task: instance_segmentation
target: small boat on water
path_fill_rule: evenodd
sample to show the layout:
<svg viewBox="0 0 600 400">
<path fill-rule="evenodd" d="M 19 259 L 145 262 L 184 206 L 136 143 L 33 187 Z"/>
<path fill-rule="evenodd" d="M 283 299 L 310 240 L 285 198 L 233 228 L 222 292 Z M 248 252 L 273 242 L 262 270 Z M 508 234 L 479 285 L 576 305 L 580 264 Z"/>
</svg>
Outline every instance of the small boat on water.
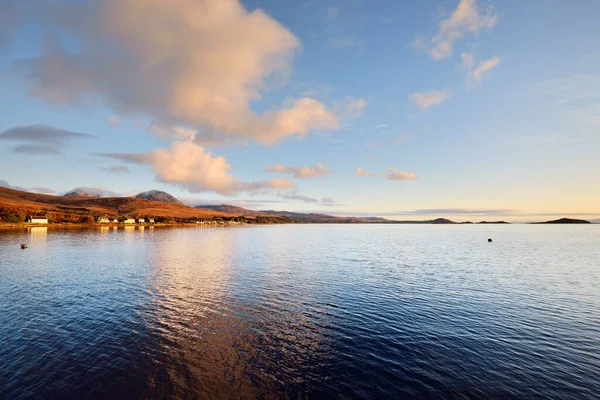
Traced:
<svg viewBox="0 0 600 400">
<path fill-rule="evenodd" d="M 21 249 L 27 249 L 28 245 L 27 247 L 27 244 L 21 244 Z"/>
</svg>

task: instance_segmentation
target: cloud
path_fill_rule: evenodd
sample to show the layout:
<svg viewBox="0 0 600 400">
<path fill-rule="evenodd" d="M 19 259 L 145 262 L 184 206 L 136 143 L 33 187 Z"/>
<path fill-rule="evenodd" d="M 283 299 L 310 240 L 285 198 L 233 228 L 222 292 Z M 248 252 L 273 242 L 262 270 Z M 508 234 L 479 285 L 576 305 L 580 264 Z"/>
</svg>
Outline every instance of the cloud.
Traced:
<svg viewBox="0 0 600 400">
<path fill-rule="evenodd" d="M 95 136 L 87 134 L 62 129 L 47 125 L 43 125 L 30 125 L 13 127 L 0 132 L 0 140 L 10 140 L 52 144 L 61 144 L 73 139 L 97 138 Z"/>
<path fill-rule="evenodd" d="M 494 69 L 500 62 L 502 58 L 495 56 L 489 59 L 481 61 L 477 67 L 473 72 L 473 78 L 475 81 L 479 81 L 483 79 L 484 75 L 488 72 Z"/>
<path fill-rule="evenodd" d="M 333 206 L 338 205 L 334 199 L 330 197 L 323 198 L 319 201 L 318 199 L 312 197 L 301 195 L 294 191 L 289 192 L 281 192 L 277 193 L 277 196 L 285 200 L 298 201 L 306 203 L 318 204 L 322 206 Z"/>
<path fill-rule="evenodd" d="M 148 127 L 147 131 L 152 134 L 160 138 L 170 140 L 192 140 L 197 144 L 204 147 L 222 147 L 233 144 L 243 145 L 247 145 L 247 141 L 242 139 L 237 139 L 230 137 L 224 136 L 212 130 L 206 131 L 200 131 L 182 126 L 156 122 L 152 122 Z"/>
<path fill-rule="evenodd" d="M 357 99 L 350 96 L 346 96 L 343 101 L 338 107 L 338 113 L 346 117 L 346 118 L 355 119 L 362 117 L 365 109 L 367 105 L 367 101 L 364 99 Z"/>
<path fill-rule="evenodd" d="M 337 205 L 336 201 L 332 198 L 331 197 L 321 198 L 320 204 L 323 206 L 333 206 Z"/>
<path fill-rule="evenodd" d="M 313 166 L 304 167 L 298 166 L 285 166 L 281 164 L 272 165 L 267 167 L 266 171 L 269 172 L 289 174 L 292 174 L 294 178 L 303 179 L 311 179 L 319 177 L 323 177 L 330 174 L 330 170 L 322 163 L 317 163 Z"/>
<path fill-rule="evenodd" d="M 441 60 L 452 55 L 454 43 L 462 38 L 468 33 L 476 36 L 481 30 L 493 28 L 498 23 L 499 19 L 497 15 L 493 10 L 489 9 L 485 13 L 481 13 L 477 6 L 477 0 L 461 0 L 455 10 L 445 19 L 441 20 L 438 26 L 438 33 L 431 40 L 431 46 L 428 51 L 431 57 L 437 61 Z"/>
<path fill-rule="evenodd" d="M 37 145 L 18 145 L 13 148 L 13 153 L 32 155 L 60 155 L 60 151 L 56 147 L 47 145 Z"/>
<path fill-rule="evenodd" d="M 375 125 L 374 129 L 379 129 L 383 128 L 388 127 L 388 124 L 381 124 L 376 126 Z"/>
<path fill-rule="evenodd" d="M 353 36 L 346 35 L 344 36 L 335 36 L 328 38 L 328 44 L 333 47 L 339 48 L 346 47 L 363 47 L 365 42 Z"/>
<path fill-rule="evenodd" d="M 297 194 L 296 192 L 288 192 L 286 193 L 278 193 L 277 196 L 286 200 L 291 200 L 300 201 L 306 203 L 318 203 L 318 199 L 310 197 Z"/>
<path fill-rule="evenodd" d="M 120 115 L 143 114 L 155 120 L 245 139 L 252 139 L 264 144 L 271 144 L 291 135 L 303 136 L 314 130 L 339 129 L 339 117 L 321 102 L 309 97 L 290 100 L 261 114 L 255 112 L 250 105 L 270 89 L 278 85 L 290 75 L 293 56 L 301 44 L 296 36 L 261 10 L 247 11 L 238 0 L 182 0 L 160 1 L 136 0 L 104 0 L 73 4 L 53 3 L 44 22 L 55 24 L 49 30 L 63 32 L 78 43 L 78 52 L 73 52 L 57 40 L 47 42 L 39 55 L 16 61 L 15 68 L 31 84 L 31 94 L 50 103 L 74 104 L 83 99 L 92 99 L 110 107 Z"/>
<path fill-rule="evenodd" d="M 417 178 L 416 174 L 412 172 L 405 172 L 392 168 L 388 168 L 387 173 L 388 174 L 387 179 L 390 180 L 412 180 Z"/>
<path fill-rule="evenodd" d="M 425 110 L 433 106 L 438 105 L 451 98 L 452 96 L 451 92 L 446 89 L 441 91 L 434 90 L 427 92 L 421 92 L 413 93 L 410 98 L 413 103 L 423 110 Z"/>
<path fill-rule="evenodd" d="M 495 56 L 488 59 L 481 61 L 474 69 L 474 58 L 473 54 L 469 53 L 462 53 L 461 56 L 463 63 L 463 67 L 467 72 L 467 88 L 469 87 L 472 81 L 481 81 L 486 73 L 492 70 L 501 62 L 501 58 L 499 56 Z"/>
<path fill-rule="evenodd" d="M 107 116 L 107 118 L 106 118 L 109 125 L 113 128 L 115 128 L 121 124 L 121 119 L 118 115 L 114 114 Z"/>
<path fill-rule="evenodd" d="M 9 46 L 12 41 L 14 30 L 18 25 L 21 18 L 21 11 L 19 7 L 20 5 L 17 0 L 3 0 L 0 4 L 0 50 Z"/>
<path fill-rule="evenodd" d="M 358 167 L 356 171 L 357 176 L 367 177 L 371 177 L 375 175 L 374 174 L 373 172 L 363 170 L 361 167 Z"/>
<path fill-rule="evenodd" d="M 293 187 L 294 183 L 287 179 L 277 179 L 262 181 L 245 182 L 236 178 L 229 173 L 231 167 L 224 157 L 214 155 L 192 141 L 177 141 L 172 143 L 169 149 L 156 149 L 148 153 L 96 153 L 96 155 L 112 158 L 131 163 L 151 165 L 158 181 L 166 183 L 172 183 L 185 187 L 188 191 L 195 193 L 213 191 L 223 195 L 234 195 L 240 192 L 249 192 L 270 189 L 288 189 Z"/>
<path fill-rule="evenodd" d="M 401 144 L 408 140 L 411 136 L 410 134 L 405 134 L 396 138 L 395 141 L 396 144 Z"/>
<path fill-rule="evenodd" d="M 130 171 L 128 167 L 124 166 L 109 166 L 105 167 L 99 167 L 99 169 L 106 172 L 110 174 L 117 174 L 130 173 Z"/>
<path fill-rule="evenodd" d="M 339 17 L 340 11 L 339 7 L 328 7 L 325 16 L 325 21 L 331 21 L 335 20 Z"/>
</svg>

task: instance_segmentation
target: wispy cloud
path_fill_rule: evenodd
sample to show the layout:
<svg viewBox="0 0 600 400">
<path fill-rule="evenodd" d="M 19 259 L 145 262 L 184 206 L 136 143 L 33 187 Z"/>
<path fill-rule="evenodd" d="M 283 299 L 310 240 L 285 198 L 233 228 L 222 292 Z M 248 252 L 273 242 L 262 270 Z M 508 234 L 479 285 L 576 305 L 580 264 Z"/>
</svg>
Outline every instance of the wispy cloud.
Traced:
<svg viewBox="0 0 600 400">
<path fill-rule="evenodd" d="M 413 103 L 423 110 L 426 110 L 431 107 L 438 105 L 451 98 L 452 96 L 451 92 L 447 89 L 441 91 L 437 90 L 433 90 L 428 92 L 421 92 L 413 93 L 410 98 L 411 102 Z"/>
<path fill-rule="evenodd" d="M 293 201 L 299 201 L 304 203 L 319 204 L 319 205 L 329 207 L 339 205 L 333 198 L 329 197 L 322 198 L 320 201 L 316 198 L 299 194 L 294 191 L 289 192 L 281 192 L 277 193 L 277 196 L 283 199 Z"/>
<path fill-rule="evenodd" d="M 396 144 L 402 144 L 408 140 L 411 136 L 410 134 L 405 134 L 396 138 L 395 141 Z"/>
<path fill-rule="evenodd" d="M 118 115 L 114 114 L 107 116 L 107 121 L 110 126 L 110 127 L 115 128 L 120 125 L 122 121 L 120 117 Z"/>
<path fill-rule="evenodd" d="M 53 146 L 47 145 L 35 145 L 37 144 L 29 145 L 24 144 L 22 145 L 18 145 L 13 148 L 14 153 L 30 155 L 60 155 L 59 149 Z"/>
<path fill-rule="evenodd" d="M 392 168 L 388 168 L 387 173 L 387 179 L 390 180 L 412 180 L 417 178 L 416 174 L 413 172 L 405 172 Z"/>
<path fill-rule="evenodd" d="M 324 177 L 330 174 L 330 170 L 322 163 L 318 163 L 313 166 L 309 166 L 305 167 L 301 166 L 285 166 L 281 164 L 272 165 L 267 167 L 266 171 L 269 172 L 289 174 L 293 175 L 294 178 L 303 179 L 311 179 L 320 177 Z"/>
<path fill-rule="evenodd" d="M 295 192 L 289 192 L 285 193 L 280 193 L 276 194 L 281 198 L 287 200 L 300 201 L 306 203 L 318 203 L 318 199 L 311 197 L 298 194 Z"/>
<path fill-rule="evenodd" d="M 99 167 L 99 169 L 110 174 L 121 174 L 130 173 L 130 171 L 128 167 L 124 166 L 106 166 L 104 167 Z"/>
<path fill-rule="evenodd" d="M 494 69 L 500 62 L 501 58 L 497 56 L 492 57 L 492 58 L 482 61 L 474 71 L 473 76 L 476 81 L 480 81 L 484 76 L 486 74 L 490 71 Z"/>
<path fill-rule="evenodd" d="M 52 126 L 39 124 L 41 125 L 30 125 L 13 127 L 0 132 L 0 140 L 8 140 L 32 142 L 52 144 L 62 144 L 73 139 L 78 139 L 95 138 L 95 136 L 83 133 L 76 132 L 58 128 Z"/>
<path fill-rule="evenodd" d="M 337 205 L 336 201 L 332 198 L 330 197 L 325 198 L 321 199 L 321 205 L 328 206 L 332 206 Z"/>
<path fill-rule="evenodd" d="M 452 55 L 454 43 L 463 38 L 466 34 L 477 35 L 480 31 L 493 28 L 498 23 L 499 19 L 498 15 L 491 9 L 482 12 L 478 7 L 476 0 L 460 0 L 457 6 L 448 17 L 440 21 L 438 27 L 438 33 L 431 40 L 428 51 L 431 57 L 437 61 L 441 60 Z M 414 41 L 420 45 L 426 45 L 424 40 Z"/>
</svg>

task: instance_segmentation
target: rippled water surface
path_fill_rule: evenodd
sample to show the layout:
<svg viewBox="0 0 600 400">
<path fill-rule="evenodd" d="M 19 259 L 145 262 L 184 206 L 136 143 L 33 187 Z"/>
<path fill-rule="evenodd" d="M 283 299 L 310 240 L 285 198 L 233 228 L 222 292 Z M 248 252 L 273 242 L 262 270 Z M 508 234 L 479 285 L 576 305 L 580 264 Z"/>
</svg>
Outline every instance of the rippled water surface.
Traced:
<svg viewBox="0 0 600 400">
<path fill-rule="evenodd" d="M 0 231 L 0 398 L 211 398 L 342 397 L 399 398 L 406 397 L 537 398 L 600 398 L 600 226 L 550 226 L 286 225 L 230 228 L 49 230 Z M 19 249 L 22 242 L 30 244 L 27 250 Z"/>
</svg>

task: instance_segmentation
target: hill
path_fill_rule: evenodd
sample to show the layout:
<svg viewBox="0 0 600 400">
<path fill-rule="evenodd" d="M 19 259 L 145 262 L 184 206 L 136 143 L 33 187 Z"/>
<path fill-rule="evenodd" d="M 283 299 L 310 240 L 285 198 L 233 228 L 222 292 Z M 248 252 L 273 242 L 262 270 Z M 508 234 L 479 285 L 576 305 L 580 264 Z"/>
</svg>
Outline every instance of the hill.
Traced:
<svg viewBox="0 0 600 400">
<path fill-rule="evenodd" d="M 47 213 L 51 222 L 81 222 L 92 216 L 101 216 L 116 217 L 120 216 L 139 217 L 149 216 L 166 219 L 184 220 L 199 218 L 231 218 L 231 214 L 210 210 L 198 209 L 181 204 L 166 203 L 129 197 L 106 197 L 102 198 L 71 195 L 67 196 L 54 196 L 27 192 L 0 187 L 0 217 L 6 222 L 16 222 L 23 221 L 28 214 Z"/>
<path fill-rule="evenodd" d="M 116 193 L 99 188 L 78 187 L 64 194 L 65 197 L 92 197 L 96 198 L 105 197 L 116 197 Z"/>
<path fill-rule="evenodd" d="M 234 206 L 230 205 L 223 204 L 219 205 L 205 205 L 195 206 L 199 209 L 212 210 L 229 214 L 237 216 L 248 216 L 252 217 L 261 216 L 266 216 L 270 215 L 261 211 L 257 211 L 245 209 L 241 207 Z"/>
<path fill-rule="evenodd" d="M 540 224 L 589 224 L 592 222 L 585 220 L 578 219 L 564 218 L 560 218 L 562 219 L 552 220 L 553 221 L 540 222 Z"/>
<path fill-rule="evenodd" d="M 156 190 L 152 190 L 136 194 L 135 198 L 172 204 L 183 204 L 179 200 L 170 194 L 163 191 Z"/>
</svg>

